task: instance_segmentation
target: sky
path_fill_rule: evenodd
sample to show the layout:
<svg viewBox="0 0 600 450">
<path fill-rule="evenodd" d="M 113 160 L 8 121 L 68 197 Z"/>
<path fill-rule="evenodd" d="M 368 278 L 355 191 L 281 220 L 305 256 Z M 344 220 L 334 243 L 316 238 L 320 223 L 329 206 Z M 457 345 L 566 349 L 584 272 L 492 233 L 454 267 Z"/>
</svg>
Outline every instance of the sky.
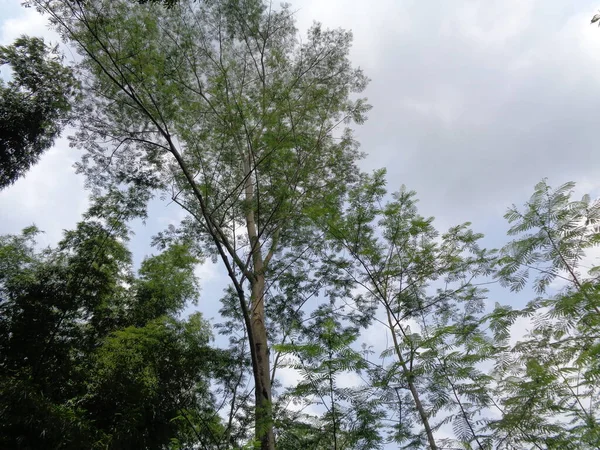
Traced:
<svg viewBox="0 0 600 450">
<path fill-rule="evenodd" d="M 296 0 L 292 5 L 302 32 L 316 19 L 326 26 L 352 29 L 354 36 L 352 59 L 372 80 L 365 93 L 373 107 L 367 122 L 355 132 L 367 157 L 362 166 L 367 170 L 386 166 L 391 191 L 403 184 L 417 191 L 423 214 L 436 216 L 442 228 L 468 220 L 494 240 L 494 235 L 506 228 L 501 216 L 509 204 L 524 202 L 535 183 L 545 176 L 553 186 L 571 179 L 579 183 L 581 192 L 594 192 L 600 185 L 600 157 L 595 148 L 596 108 L 600 94 L 600 30 L 589 23 L 600 2 L 580 0 L 576 2 L 519 0 L 449 1 L 374 0 L 370 2 Z M 83 180 L 73 173 L 72 164 L 80 157 L 78 150 L 68 148 L 67 141 L 60 139 L 28 176 L 0 194 L 0 232 L 13 232 L 34 221 L 47 232 L 48 243 L 58 238 L 62 229 L 72 226 L 85 208 L 87 194 L 82 190 Z M 34 10 L 21 7 L 19 0 L 0 0 L 0 43 L 6 44 L 22 33 L 45 36 L 58 43 L 58 38 L 45 28 L 45 21 Z M 154 220 L 168 222 L 177 209 L 159 211 Z"/>
<path fill-rule="evenodd" d="M 421 214 L 435 217 L 439 229 L 467 221 L 473 222 L 473 228 L 486 234 L 486 243 L 493 248 L 505 242 L 506 224 L 502 217 L 510 203 L 522 204 L 529 197 L 535 183 L 546 176 L 552 186 L 571 180 L 578 182 L 578 193 L 600 194 L 600 154 L 595 148 L 597 109 L 600 98 L 600 29 L 589 24 L 600 3 L 596 1 L 523 0 L 445 1 L 374 0 L 369 2 L 340 0 L 296 0 L 292 4 L 301 34 L 316 20 L 331 28 L 340 27 L 353 30 L 354 40 L 351 58 L 372 79 L 365 93 L 373 107 L 365 124 L 356 129 L 356 135 L 368 157 L 361 164 L 365 170 L 387 167 L 389 189 L 396 190 L 403 184 L 419 194 Z M 74 173 L 73 163 L 79 159 L 80 151 L 67 146 L 68 129 L 27 176 L 0 193 L 0 233 L 13 233 L 33 223 L 46 232 L 40 239 L 42 246 L 56 243 L 64 229 L 72 228 L 86 208 L 87 196 L 82 177 Z M 35 10 L 22 7 L 19 0 L 0 0 L 0 44 L 8 44 L 21 34 L 38 35 L 58 44 L 58 36 L 47 29 L 45 21 Z M 177 207 L 154 201 L 147 224 L 136 223 L 132 246 L 137 262 L 152 251 L 149 237 L 182 217 Z M 206 286 L 218 276 L 218 268 L 207 265 L 199 270 Z M 74 56 L 66 50 L 67 61 Z"/>
<path fill-rule="evenodd" d="M 367 155 L 361 166 L 366 170 L 387 167 L 389 189 L 396 190 L 403 184 L 418 193 L 421 214 L 434 217 L 441 230 L 465 221 L 472 222 L 475 229 L 486 234 L 485 244 L 496 247 L 506 241 L 507 224 L 502 217 L 508 205 L 525 203 L 537 181 L 546 176 L 552 186 L 571 180 L 578 183 L 577 193 L 600 194 L 600 153 L 596 148 L 600 94 L 600 29 L 589 22 L 600 6 L 600 1 L 526 0 L 370 0 L 290 0 L 302 33 L 315 20 L 327 27 L 351 29 L 355 35 L 351 59 L 372 79 L 365 93 L 373 107 L 366 123 L 356 129 L 356 136 Z M 63 229 L 72 228 L 86 209 L 87 199 L 83 179 L 71 168 L 81 155 L 62 138 L 25 177 L 0 193 L 0 234 L 14 233 L 33 223 L 46 232 L 40 240 L 42 245 L 57 243 Z M 58 37 L 45 28 L 45 21 L 34 10 L 21 7 L 19 0 L 0 0 L 0 44 L 8 44 L 20 34 L 43 36 L 57 43 Z M 154 201 L 147 223 L 135 223 L 131 246 L 137 261 L 151 253 L 150 236 L 183 217 L 177 207 Z M 223 282 L 219 268 L 208 263 L 198 268 L 205 298 L 215 298 Z M 199 307 L 209 317 L 216 317 L 217 303 L 201 301 Z"/>
</svg>

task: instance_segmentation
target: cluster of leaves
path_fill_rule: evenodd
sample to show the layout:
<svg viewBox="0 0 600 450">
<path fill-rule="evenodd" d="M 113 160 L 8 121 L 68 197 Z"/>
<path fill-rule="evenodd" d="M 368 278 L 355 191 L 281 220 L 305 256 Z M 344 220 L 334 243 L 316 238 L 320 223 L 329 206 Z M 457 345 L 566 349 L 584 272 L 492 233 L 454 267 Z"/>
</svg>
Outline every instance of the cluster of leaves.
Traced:
<svg viewBox="0 0 600 450">
<path fill-rule="evenodd" d="M 275 423 L 278 449 L 376 449 L 393 440 L 407 448 L 587 448 L 596 448 L 600 440 L 597 407 L 600 397 L 598 268 L 582 266 L 587 251 L 599 243 L 600 203 L 585 196 L 579 201 L 571 200 L 572 183 L 553 190 L 542 181 L 523 211 L 513 206 L 505 216 L 513 225 L 508 233 L 516 237 L 497 254 L 478 247 L 479 236 L 462 224 L 439 236 L 430 219 L 418 215 L 413 193 L 402 190 L 386 202 L 383 172 L 364 177 L 350 192 L 346 212 L 329 222 L 329 246 L 321 246 L 322 265 L 297 263 L 278 286 L 272 307 L 287 305 L 293 309 L 275 314 L 269 325 L 276 355 L 274 369 L 293 369 L 301 379 L 277 396 Z M 226 290 L 219 332 L 230 337 L 230 351 L 218 351 L 208 346 L 212 331 L 198 312 L 181 321 L 175 315 L 198 295 L 192 267 L 198 262 L 185 245 L 170 243 L 162 253 L 144 260 L 135 277 L 125 243 L 129 231 L 118 215 L 140 214 L 140 210 L 114 214 L 128 197 L 116 191 L 98 200 L 75 230 L 67 232 L 56 249 L 35 250 L 36 228 L 0 239 L 0 405 L 2 446 L 13 448 L 189 448 L 202 443 L 204 449 L 233 448 L 252 443 L 253 405 L 247 337 L 239 328 L 241 319 L 233 290 Z M 538 296 L 520 311 L 502 305 L 484 315 L 484 291 L 476 282 L 496 267 L 495 277 L 513 290 L 523 290 L 531 273 Z M 377 359 L 356 348 L 363 332 L 374 324 L 390 336 L 391 346 Z M 291 298 L 302 304 L 321 295 L 321 290 L 330 298 L 305 318 Z M 511 329 L 517 319 L 529 319 L 532 329 L 515 343 Z M 454 439 L 434 437 L 451 423 Z M 221 419 L 217 402 L 227 406 L 228 419 Z"/>
<path fill-rule="evenodd" d="M 370 361 L 350 344 L 362 334 L 359 328 L 344 328 L 331 315 L 348 317 L 343 311 L 319 308 L 306 327 L 298 326 L 298 315 L 290 325 L 296 325 L 295 341 L 276 348 L 296 356 L 286 363 L 301 373 L 304 379 L 281 398 L 296 398 L 296 402 L 326 407 L 323 416 L 288 413 L 303 425 L 297 430 L 287 421 L 286 442 L 295 431 L 303 437 L 298 442 L 317 436 L 331 448 L 344 448 L 342 420 L 337 430 L 338 442 L 331 440 L 331 411 L 341 410 L 362 392 L 369 392 L 367 401 L 361 398 L 379 435 L 367 448 L 377 448 L 383 441 L 381 431 L 388 427 L 389 438 L 408 448 L 433 448 L 465 446 L 469 448 L 596 448 L 600 440 L 598 432 L 599 371 L 597 361 L 600 342 L 598 330 L 599 311 L 598 268 L 588 267 L 583 275 L 581 262 L 589 250 L 600 244 L 600 203 L 586 195 L 579 201 L 572 200 L 572 182 L 553 190 L 544 181 L 537 185 L 523 212 L 513 206 L 505 216 L 513 225 L 508 234 L 517 237 L 499 252 L 485 250 L 477 244 L 483 235 L 472 232 L 465 223 L 439 235 L 430 219 L 418 215 L 413 193 L 403 189 L 387 200 L 383 170 L 366 177 L 349 192 L 346 212 L 328 221 L 328 240 L 337 251 L 327 261 L 339 271 L 335 276 L 363 294 L 344 292 L 341 296 L 356 313 L 370 318 L 359 325 L 385 331 L 392 343 L 377 362 Z M 523 289 L 534 272 L 533 289 L 541 295 L 519 311 L 499 305 L 490 314 L 484 285 L 495 280 L 515 291 Z M 336 392 L 334 379 L 339 369 L 370 376 L 368 383 Z M 513 326 L 518 318 L 531 322 L 532 330 L 520 338 L 521 330 Z M 435 437 L 448 426 L 452 427 L 454 439 Z M 336 329 L 334 341 L 328 331 Z M 346 366 L 332 370 L 336 363 Z M 363 429 L 363 436 L 374 435 Z M 348 448 L 363 448 L 357 443 Z M 373 316 L 373 304 L 379 305 Z"/>
<path fill-rule="evenodd" d="M 105 220 L 89 217 L 74 230 L 67 232 L 57 248 L 36 251 L 34 239 L 38 231 L 32 226 L 19 235 L 0 237 L 0 406 L 0 446 L 4 448 L 162 448 L 176 439 L 183 444 L 192 439 L 198 441 L 197 433 L 218 432 L 220 420 L 213 413 L 213 399 L 209 390 L 210 380 L 224 356 L 209 346 L 212 331 L 198 312 L 181 321 L 175 318 L 187 302 L 195 300 L 198 294 L 193 269 L 197 261 L 182 245 L 174 245 L 158 255 L 146 258 L 142 263 L 137 276 L 133 275 L 130 254 L 124 244 L 128 228 L 116 219 L 109 226 Z"/>
<path fill-rule="evenodd" d="M 390 438 L 410 448 L 437 447 L 435 431 L 447 423 L 452 423 L 458 442 L 484 446 L 483 438 L 475 422 L 489 403 L 485 388 L 488 378 L 482 370 L 482 364 L 491 358 L 492 345 L 481 326 L 483 317 L 485 290 L 476 283 L 491 273 L 495 253 L 480 248 L 478 241 L 483 237 L 469 229 L 469 223 L 454 227 L 442 235 L 433 226 L 433 219 L 419 216 L 414 193 L 403 188 L 386 201 L 385 171 L 378 171 L 364 178 L 350 193 L 346 212 L 328 224 L 330 237 L 345 255 L 345 266 L 355 282 L 379 308 L 376 317 L 376 329 L 384 330 L 391 340 L 391 346 L 382 353 L 380 363 L 370 371 L 372 385 L 379 387 L 381 401 L 393 411 Z M 457 445 L 456 440 L 443 445 Z"/>
<path fill-rule="evenodd" d="M 75 97 L 77 83 L 71 69 L 62 64 L 62 58 L 58 53 L 56 48 L 49 48 L 41 38 L 22 36 L 11 45 L 0 47 L 0 66 L 8 65 L 11 69 L 9 82 L 0 80 L 0 189 L 7 187 L 23 175 L 31 166 L 37 162 L 42 153 L 48 150 L 69 120 L 72 103 Z"/>
<path fill-rule="evenodd" d="M 180 228 L 201 248 L 223 264 L 232 283 L 251 348 L 250 354 L 255 386 L 257 436 L 266 450 L 274 448 L 270 368 L 265 300 L 278 283 L 278 274 L 270 268 L 279 258 L 311 246 L 318 231 L 310 217 L 339 207 L 348 184 L 357 179 L 360 153 L 347 124 L 364 122 L 369 106 L 364 99 L 355 97 L 365 89 L 368 80 L 360 69 L 353 67 L 348 56 L 353 35 L 345 30 L 328 30 L 315 23 L 304 38 L 299 38 L 290 6 L 275 9 L 260 0 L 195 2 L 182 0 L 168 10 L 156 5 L 133 6 L 131 1 L 99 0 L 79 3 L 68 0 L 33 0 L 28 3 L 47 13 L 58 31 L 73 44 L 81 56 L 80 72 L 85 76 L 83 101 L 78 105 L 79 131 L 73 142 L 86 151 L 79 168 L 98 190 L 124 183 L 168 196 L 190 214 Z"/>
<path fill-rule="evenodd" d="M 279 442 L 282 448 L 297 449 L 308 447 L 318 449 L 378 449 L 382 442 L 380 431 L 384 411 L 373 396 L 371 386 L 343 382 L 344 378 L 355 381 L 369 366 L 362 354 L 354 349 L 353 345 L 360 336 L 358 327 L 343 325 L 344 316 L 328 305 L 318 309 L 307 323 L 294 332 L 289 343 L 275 346 L 276 350 L 283 354 L 282 366 L 293 369 L 299 374 L 301 381 L 287 390 L 279 399 L 282 415 Z M 302 413 L 307 408 L 325 411 L 319 416 Z M 295 405 L 290 411 L 289 404 Z"/>
<path fill-rule="evenodd" d="M 498 348 L 502 350 L 496 359 L 497 397 L 502 409 L 502 418 L 490 424 L 505 445 L 532 445 L 538 448 L 597 448 L 600 441 L 600 419 L 598 406 L 600 399 L 600 369 L 598 357 L 600 353 L 600 301 L 599 268 L 586 262 L 586 252 L 600 243 L 600 202 L 586 195 L 580 200 L 571 200 L 574 183 L 567 183 L 554 190 L 544 180 L 535 186 L 535 192 L 522 210 L 514 206 L 504 216 L 512 225 L 508 233 L 516 238 L 503 248 L 498 275 L 501 282 L 515 291 L 523 289 L 531 278 L 534 289 L 539 295 L 520 311 L 499 306 L 490 318 Z M 530 322 L 530 330 L 516 345 L 510 346 L 509 326 L 518 319 Z"/>
</svg>

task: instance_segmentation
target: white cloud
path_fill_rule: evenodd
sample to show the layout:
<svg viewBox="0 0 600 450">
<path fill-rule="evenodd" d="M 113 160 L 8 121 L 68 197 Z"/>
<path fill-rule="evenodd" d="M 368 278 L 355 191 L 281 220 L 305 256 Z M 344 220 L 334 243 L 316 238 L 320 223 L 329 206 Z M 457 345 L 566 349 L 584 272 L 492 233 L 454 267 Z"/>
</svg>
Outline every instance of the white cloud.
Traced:
<svg viewBox="0 0 600 450">
<path fill-rule="evenodd" d="M 0 41 L 0 45 L 4 45 L 9 44 L 23 34 L 42 37 L 46 40 L 55 43 L 61 42 L 58 34 L 48 28 L 48 23 L 46 18 L 41 15 L 33 8 L 19 8 L 20 16 L 8 18 L 1 22 Z M 18 4 L 20 2 L 12 1 L 10 3 Z"/>
<path fill-rule="evenodd" d="M 349 372 L 341 372 L 336 375 L 336 387 L 341 389 L 346 388 L 350 388 L 360 386 L 366 384 L 359 375 L 354 372 Z"/>
<path fill-rule="evenodd" d="M 278 367 L 276 371 L 276 377 L 281 383 L 284 388 L 292 387 L 296 385 L 300 382 L 302 378 L 300 372 L 294 368 L 288 367 Z M 291 358 L 290 356 L 286 356 L 286 358 Z"/>
<path fill-rule="evenodd" d="M 222 264 L 214 264 L 211 260 L 207 260 L 201 264 L 197 265 L 194 271 L 195 275 L 199 278 L 201 284 L 204 285 L 207 283 L 213 282 L 220 277 L 221 273 Z"/>
<path fill-rule="evenodd" d="M 87 207 L 87 193 L 84 189 L 82 177 L 74 173 L 73 164 L 78 156 L 77 151 L 69 147 L 65 139 L 59 139 L 54 147 L 49 150 L 41 157 L 40 162 L 32 167 L 27 174 L 10 187 L 0 191 L 0 215 L 2 219 L 0 223 L 0 233 L 17 233 L 23 228 L 34 223 L 45 232 L 38 240 L 43 245 L 50 245 L 55 243 L 61 238 L 63 230 L 73 228 Z"/>
<path fill-rule="evenodd" d="M 521 33 L 525 32 L 533 17 L 535 0 L 503 0 L 501 1 L 473 2 L 466 2 L 454 8 L 451 14 L 444 18 L 442 24 L 442 35 L 447 36 L 460 36 L 484 48 L 503 46 L 511 39 L 517 38 Z"/>
<path fill-rule="evenodd" d="M 350 6 L 347 1 L 300 0 L 292 3 L 292 10 L 296 11 L 296 18 L 298 22 L 298 28 L 303 33 L 314 21 L 321 22 L 325 28 L 342 28 L 351 30 L 354 38 L 353 46 L 351 51 L 353 59 L 362 67 L 371 68 L 379 64 L 387 56 L 380 44 L 382 37 L 393 30 L 394 33 L 407 33 L 413 25 L 409 9 L 410 2 L 400 2 L 393 0 L 379 0 L 372 2 L 355 2 Z"/>
</svg>

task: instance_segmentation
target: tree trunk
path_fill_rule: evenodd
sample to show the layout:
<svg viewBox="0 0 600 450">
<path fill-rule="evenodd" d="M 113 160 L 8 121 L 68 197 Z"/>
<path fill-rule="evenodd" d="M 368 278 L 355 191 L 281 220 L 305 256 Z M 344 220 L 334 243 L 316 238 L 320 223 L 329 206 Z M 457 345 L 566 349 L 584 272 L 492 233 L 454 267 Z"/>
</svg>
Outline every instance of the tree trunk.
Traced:
<svg viewBox="0 0 600 450">
<path fill-rule="evenodd" d="M 428 442 L 431 450 L 438 450 L 438 449 L 428 418 L 427 413 L 422 403 L 417 389 L 414 383 L 411 379 L 411 374 L 402 355 L 395 331 L 395 327 L 393 323 L 390 311 L 386 304 L 386 309 L 388 321 L 393 341 L 394 348 L 403 371 L 406 377 L 408 386 L 414 401 L 418 413 L 425 430 Z"/>
<path fill-rule="evenodd" d="M 250 249 L 254 276 L 251 281 L 250 316 L 250 332 L 252 336 L 251 345 L 253 349 L 252 354 L 253 372 L 255 384 L 255 438 L 260 444 L 259 449 L 264 450 L 275 450 L 275 443 L 273 425 L 271 387 L 269 353 L 265 320 L 264 298 L 265 294 L 265 270 L 262 252 L 258 234 L 258 228 L 252 206 L 249 206 L 246 215 L 246 224 L 250 245 Z M 245 198 L 250 202 L 254 200 L 254 189 L 250 157 L 244 161 L 246 178 L 245 187 Z"/>
<path fill-rule="evenodd" d="M 255 383 L 255 428 L 256 440 L 260 442 L 260 450 L 275 450 L 275 444 L 273 426 L 270 369 L 269 353 L 265 323 L 264 302 L 264 294 L 265 282 L 263 274 L 259 274 L 256 281 L 252 285 L 251 308 L 251 322 L 255 360 L 253 366 L 253 371 Z"/>
</svg>

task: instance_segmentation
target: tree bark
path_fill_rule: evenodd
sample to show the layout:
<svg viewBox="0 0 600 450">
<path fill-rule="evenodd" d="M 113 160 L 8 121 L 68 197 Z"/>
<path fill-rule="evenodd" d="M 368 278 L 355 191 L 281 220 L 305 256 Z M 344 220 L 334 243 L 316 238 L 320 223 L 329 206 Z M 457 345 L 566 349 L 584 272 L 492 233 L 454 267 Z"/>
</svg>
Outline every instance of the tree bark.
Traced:
<svg viewBox="0 0 600 450">
<path fill-rule="evenodd" d="M 259 449 L 264 450 L 275 450 L 275 443 L 273 425 L 271 385 L 269 352 L 265 319 L 264 297 L 265 293 L 265 267 L 253 208 L 250 204 L 246 213 L 246 226 L 249 239 L 254 278 L 250 280 L 251 288 L 249 319 L 250 327 L 252 352 L 253 372 L 255 384 L 255 438 L 260 444 Z M 245 197 L 248 202 L 254 201 L 254 190 L 250 159 L 249 157 L 244 162 L 246 179 L 245 186 Z"/>
<path fill-rule="evenodd" d="M 251 325 L 252 329 L 255 360 L 253 370 L 255 385 L 255 399 L 256 403 L 255 414 L 255 428 L 256 440 L 260 442 L 260 450 L 275 450 L 275 444 L 273 426 L 270 369 L 269 353 L 265 323 L 264 302 L 264 292 L 265 284 L 264 275 L 257 275 L 257 280 L 252 284 L 251 307 Z"/>
</svg>

